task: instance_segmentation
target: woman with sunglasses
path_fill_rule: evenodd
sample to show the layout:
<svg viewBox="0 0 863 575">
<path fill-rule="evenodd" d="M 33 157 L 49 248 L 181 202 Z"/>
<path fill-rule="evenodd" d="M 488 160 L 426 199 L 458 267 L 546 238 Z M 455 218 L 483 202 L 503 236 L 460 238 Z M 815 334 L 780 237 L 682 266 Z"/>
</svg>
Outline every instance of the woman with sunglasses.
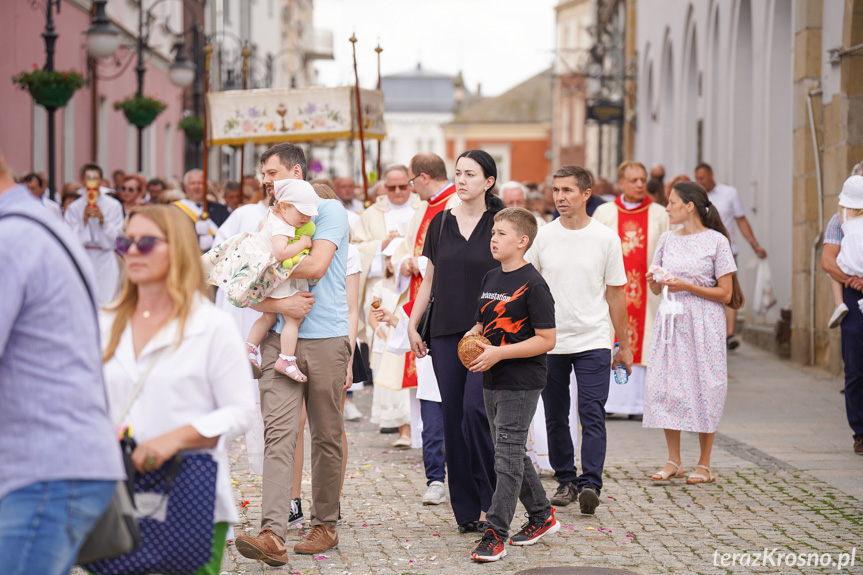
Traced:
<svg viewBox="0 0 863 575">
<path fill-rule="evenodd" d="M 140 205 L 145 205 L 142 199 L 145 186 L 145 180 L 139 176 L 130 174 L 125 176 L 123 183 L 117 190 L 117 196 L 122 204 L 124 215 L 128 215 L 132 209 Z"/>
<path fill-rule="evenodd" d="M 481 150 L 469 150 L 460 155 L 456 162 L 454 183 L 461 204 L 452 209 L 438 213 L 431 222 L 426 233 L 423 254 L 429 260 L 424 278 L 414 303 L 408 328 L 412 351 L 419 357 L 427 355 L 430 343 L 434 371 L 439 384 L 442 403 L 445 454 L 452 508 L 461 532 L 485 532 L 485 513 L 490 507 L 496 479 L 494 468 L 494 450 L 483 399 L 483 374 L 468 371 L 458 358 L 457 347 L 462 336 L 475 325 L 476 308 L 482 281 L 487 272 L 501 266 L 492 256 L 489 246 L 495 214 L 505 206 L 492 191 L 496 183 L 497 171 L 493 157 Z M 423 342 L 416 329 L 429 300 L 434 281 L 435 303 L 431 317 L 431 342 Z"/>
<path fill-rule="evenodd" d="M 208 300 L 197 238 L 184 213 L 170 206 L 144 206 L 131 209 L 124 234 L 116 239 L 116 251 L 124 258 L 125 276 L 118 298 L 104 310 L 100 318 L 109 406 L 115 424 L 139 384 L 140 390 L 119 427 L 129 427 L 137 446 L 131 457 L 135 468 L 140 474 L 158 469 L 182 450 L 200 450 L 210 454 L 218 464 L 212 560 L 196 574 L 219 574 L 229 524 L 239 520 L 233 501 L 225 441 L 250 428 L 256 414 L 250 370 L 241 336 L 232 319 Z"/>
</svg>

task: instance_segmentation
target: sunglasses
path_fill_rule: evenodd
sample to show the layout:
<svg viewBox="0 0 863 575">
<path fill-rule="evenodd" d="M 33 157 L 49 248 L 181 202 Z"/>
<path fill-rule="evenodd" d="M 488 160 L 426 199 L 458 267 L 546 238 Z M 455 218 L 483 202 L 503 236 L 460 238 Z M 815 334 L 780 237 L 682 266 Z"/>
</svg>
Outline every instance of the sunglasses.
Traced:
<svg viewBox="0 0 863 575">
<path fill-rule="evenodd" d="M 152 236 L 142 236 L 136 241 L 130 238 L 123 236 L 118 236 L 115 241 L 115 251 L 122 256 L 126 256 L 128 253 L 132 245 L 136 245 L 138 252 L 142 255 L 148 255 L 155 247 L 158 241 L 166 241 L 165 239 Z"/>
<path fill-rule="evenodd" d="M 388 191 L 393 192 L 397 189 L 401 191 L 405 191 L 409 189 L 410 185 L 411 184 L 406 184 L 402 185 L 395 185 L 391 186 L 389 185 L 385 185 L 385 187 Z"/>
</svg>

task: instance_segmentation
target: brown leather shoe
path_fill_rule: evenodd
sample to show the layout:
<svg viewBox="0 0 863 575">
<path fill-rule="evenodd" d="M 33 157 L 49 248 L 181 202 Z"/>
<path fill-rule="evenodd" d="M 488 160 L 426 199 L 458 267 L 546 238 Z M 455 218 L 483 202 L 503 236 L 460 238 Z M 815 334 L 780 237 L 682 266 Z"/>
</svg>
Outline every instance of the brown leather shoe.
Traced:
<svg viewBox="0 0 863 575">
<path fill-rule="evenodd" d="M 855 454 L 859 455 L 863 455 L 863 435 L 855 437 L 854 444 L 854 450 Z"/>
<path fill-rule="evenodd" d="M 287 564 L 287 557 L 286 548 L 283 541 L 273 532 L 269 529 L 264 529 L 255 537 L 245 536 L 238 536 L 235 540 L 235 546 L 238 552 L 245 557 L 252 559 L 262 561 L 271 566 L 281 566 Z"/>
<path fill-rule="evenodd" d="M 294 552 L 300 554 L 317 554 L 338 546 L 338 536 L 336 530 L 322 525 L 314 525 L 304 539 L 294 546 Z"/>
</svg>

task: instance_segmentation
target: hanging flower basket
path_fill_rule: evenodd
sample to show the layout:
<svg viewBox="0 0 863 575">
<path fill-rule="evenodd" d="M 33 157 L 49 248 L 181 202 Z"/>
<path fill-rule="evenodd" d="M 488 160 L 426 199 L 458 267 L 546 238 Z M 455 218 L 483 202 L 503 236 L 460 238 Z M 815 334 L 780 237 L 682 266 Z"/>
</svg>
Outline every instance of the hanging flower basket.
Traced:
<svg viewBox="0 0 863 575">
<path fill-rule="evenodd" d="M 13 77 L 13 82 L 23 89 L 28 91 L 36 103 L 46 108 L 61 108 L 65 106 L 76 91 L 84 85 L 84 80 L 81 75 L 73 70 L 67 71 L 45 71 L 34 66 L 32 72 L 23 72 Z"/>
<path fill-rule="evenodd" d="M 184 118 L 178 123 L 178 127 L 184 132 L 187 140 L 196 143 L 203 141 L 204 126 L 203 119 L 196 116 L 189 116 Z"/>
<path fill-rule="evenodd" d="M 115 110 L 122 110 L 129 123 L 142 128 L 149 126 L 168 105 L 163 102 L 154 98 L 146 97 L 131 96 L 121 101 L 115 102 L 113 105 Z"/>
</svg>

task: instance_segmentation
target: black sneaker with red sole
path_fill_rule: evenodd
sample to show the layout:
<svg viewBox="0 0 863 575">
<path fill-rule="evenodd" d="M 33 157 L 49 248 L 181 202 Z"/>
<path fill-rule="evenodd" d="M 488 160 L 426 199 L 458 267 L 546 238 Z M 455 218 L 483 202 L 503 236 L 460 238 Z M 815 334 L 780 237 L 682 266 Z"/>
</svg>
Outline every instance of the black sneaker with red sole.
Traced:
<svg viewBox="0 0 863 575">
<path fill-rule="evenodd" d="M 510 538 L 509 543 L 518 546 L 529 546 L 534 544 L 545 535 L 556 533 L 560 530 L 560 525 L 555 518 L 555 510 L 552 506 L 550 516 L 544 520 L 532 518 L 528 517 L 528 522 L 523 525 L 520 531 Z"/>
<path fill-rule="evenodd" d="M 506 556 L 507 552 L 503 541 L 492 528 L 487 528 L 479 544 L 471 554 L 471 559 L 478 562 L 494 562 Z"/>
</svg>

